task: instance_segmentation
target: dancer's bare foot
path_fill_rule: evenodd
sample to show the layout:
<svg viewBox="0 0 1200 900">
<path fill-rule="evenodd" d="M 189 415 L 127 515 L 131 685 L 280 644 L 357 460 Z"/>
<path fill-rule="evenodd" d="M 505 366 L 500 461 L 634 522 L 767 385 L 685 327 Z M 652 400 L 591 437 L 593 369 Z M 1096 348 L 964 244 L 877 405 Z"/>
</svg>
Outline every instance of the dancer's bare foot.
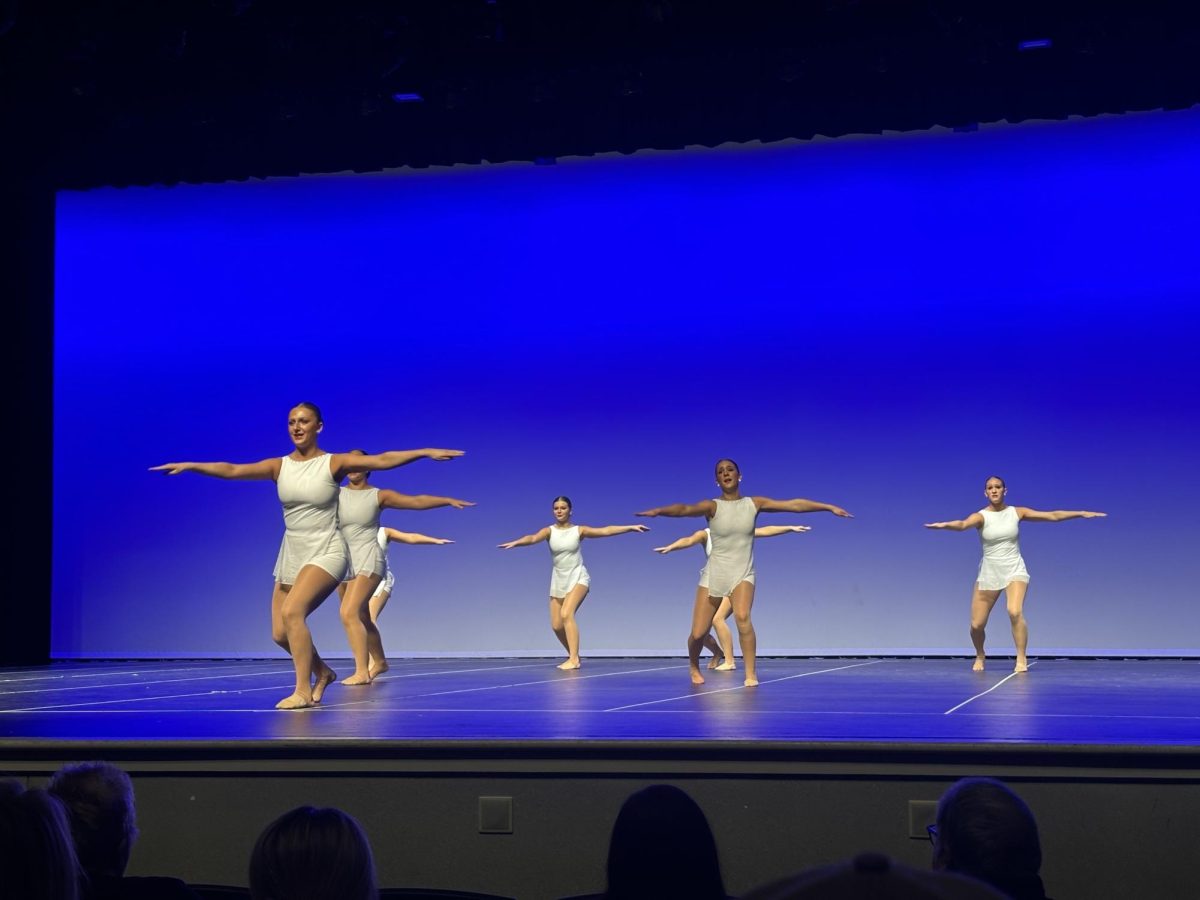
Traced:
<svg viewBox="0 0 1200 900">
<path fill-rule="evenodd" d="M 711 670 L 715 670 L 718 666 L 718 657 L 714 656 L 709 659 L 707 666 L 707 669 Z"/>
<path fill-rule="evenodd" d="M 731 660 L 723 662 L 714 668 L 718 671 L 732 671 L 736 670 L 736 662 Z"/>
<path fill-rule="evenodd" d="M 369 677 L 373 679 L 388 671 L 390 667 L 386 659 L 378 661 L 372 662 L 369 668 Z"/>
<path fill-rule="evenodd" d="M 1028 671 L 1028 663 L 1026 658 L 1017 658 L 1014 669 L 1014 673 L 1024 673 Z"/>
<path fill-rule="evenodd" d="M 275 704 L 275 708 L 283 710 L 291 710 L 311 708 L 315 705 L 315 701 L 298 693 L 294 693 Z"/>
<path fill-rule="evenodd" d="M 336 672 L 327 665 L 323 664 L 323 668 L 317 673 L 312 694 L 312 703 L 320 703 L 326 688 L 337 679 Z"/>
<path fill-rule="evenodd" d="M 705 683 L 705 680 L 698 667 L 689 665 L 689 672 L 692 684 L 695 685 L 700 685 Z"/>
<path fill-rule="evenodd" d="M 747 676 L 744 681 L 744 686 L 749 687 L 755 687 L 759 685 L 759 680 L 754 676 Z"/>
<path fill-rule="evenodd" d="M 563 670 L 572 670 L 579 669 L 581 664 L 579 659 L 570 659 L 570 658 L 557 666 L 558 669 Z"/>
<path fill-rule="evenodd" d="M 977 656 L 971 669 L 976 672 L 980 672 L 984 671 L 985 665 L 985 657 Z"/>
<path fill-rule="evenodd" d="M 371 683 L 371 678 L 370 674 L 360 674 L 357 672 L 342 680 L 341 683 L 348 686 L 354 686 L 367 685 Z"/>
</svg>

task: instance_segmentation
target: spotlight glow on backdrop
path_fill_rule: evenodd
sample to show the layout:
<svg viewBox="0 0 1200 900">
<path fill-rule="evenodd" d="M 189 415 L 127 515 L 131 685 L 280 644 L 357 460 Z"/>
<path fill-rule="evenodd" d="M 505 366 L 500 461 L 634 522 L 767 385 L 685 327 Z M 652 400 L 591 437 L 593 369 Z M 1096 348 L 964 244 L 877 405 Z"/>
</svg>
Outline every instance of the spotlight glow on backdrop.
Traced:
<svg viewBox="0 0 1200 900">
<path fill-rule="evenodd" d="M 1109 519 L 1023 526 L 1021 543 L 1030 572 L 1031 653 L 1200 653 L 1195 511 L 1190 500 L 1200 428 L 1197 335 L 1200 111 L 1189 111 L 947 132 L 563 160 L 551 168 L 520 164 L 61 194 L 58 202 L 55 378 L 53 651 L 54 657 L 268 656 L 271 573 L 282 526 L 273 484 L 148 474 L 147 466 L 175 460 L 251 461 L 289 452 L 285 414 L 300 399 L 323 406 L 326 450 L 461 446 L 468 454 L 454 463 L 419 463 L 372 479 L 377 486 L 475 499 L 475 509 L 385 514 L 384 524 L 455 539 L 446 547 L 392 547 L 397 591 L 380 624 L 395 655 L 558 654 L 546 616 L 547 548 L 498 551 L 494 545 L 549 524 L 551 498 L 567 493 L 582 524 L 630 523 L 639 508 L 714 496 L 712 465 L 722 455 L 741 463 L 746 493 L 837 502 L 857 518 L 762 516 L 760 523 L 804 522 L 813 531 L 757 543 L 759 653 L 969 653 L 966 614 L 979 551 L 976 535 L 925 531 L 922 522 L 961 517 L 981 507 L 985 476 L 1004 475 L 1015 505 L 1108 511 Z M 584 543 L 593 589 L 580 614 L 584 653 L 682 654 L 701 553 L 653 554 L 650 549 L 703 526 L 703 520 L 655 519 L 649 532 Z M 334 601 L 310 619 L 323 655 L 347 655 Z M 1002 603 L 989 628 L 992 651 L 1012 650 Z"/>
</svg>

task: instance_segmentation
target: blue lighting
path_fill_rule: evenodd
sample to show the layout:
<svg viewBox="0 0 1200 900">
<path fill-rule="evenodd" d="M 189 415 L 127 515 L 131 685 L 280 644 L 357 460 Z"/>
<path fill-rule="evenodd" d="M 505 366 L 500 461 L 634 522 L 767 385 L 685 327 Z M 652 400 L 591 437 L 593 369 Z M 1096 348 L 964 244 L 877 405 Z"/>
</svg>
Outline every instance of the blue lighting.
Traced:
<svg viewBox="0 0 1200 900">
<path fill-rule="evenodd" d="M 462 461 L 416 464 L 373 478 L 378 486 L 478 500 L 478 507 L 384 516 L 396 528 L 455 539 L 455 545 L 392 548 L 397 590 L 380 626 L 395 653 L 559 652 L 545 613 L 550 561 L 545 547 L 500 552 L 495 545 L 548 525 L 552 498 L 567 493 L 583 525 L 625 524 L 647 506 L 712 497 L 715 459 L 738 459 L 747 493 L 837 502 L 856 518 L 763 516 L 762 524 L 800 521 L 814 530 L 757 544 L 759 651 L 968 651 L 966 616 L 980 548 L 974 534 L 927 532 L 922 523 L 964 516 L 982 506 L 985 476 L 1005 476 L 1012 504 L 1107 511 L 1109 518 L 1022 527 L 1034 653 L 1197 650 L 1200 566 L 1190 494 L 1200 436 L 1200 375 L 1194 361 L 1200 297 L 1194 226 L 1200 203 L 1200 110 L 881 137 L 557 160 L 557 166 L 498 165 L 60 194 L 57 212 L 54 495 L 53 652 L 56 657 L 257 656 L 271 651 L 268 610 L 281 519 L 273 484 L 150 475 L 146 467 L 182 459 L 250 461 L 288 452 L 286 410 L 303 399 L 323 406 L 325 448 L 465 447 Z M 650 532 L 584 543 L 593 588 L 580 617 L 584 652 L 682 652 L 701 553 L 653 554 L 652 549 L 703 526 L 702 520 L 655 519 Z M 346 653 L 335 601 L 310 619 L 322 653 Z M 1008 646 L 1003 605 L 991 621 L 997 649 Z"/>
</svg>

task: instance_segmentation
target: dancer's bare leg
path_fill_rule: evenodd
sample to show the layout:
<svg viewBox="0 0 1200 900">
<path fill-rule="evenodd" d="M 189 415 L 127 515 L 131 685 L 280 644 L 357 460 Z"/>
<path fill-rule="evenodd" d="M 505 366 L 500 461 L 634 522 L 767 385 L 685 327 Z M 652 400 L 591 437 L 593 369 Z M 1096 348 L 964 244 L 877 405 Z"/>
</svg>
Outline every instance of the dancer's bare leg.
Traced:
<svg viewBox="0 0 1200 900">
<path fill-rule="evenodd" d="M 576 613 L 586 598 L 588 591 L 588 585 L 579 584 L 570 590 L 564 599 L 559 610 L 566 645 L 568 652 L 568 659 L 557 667 L 564 670 L 578 669 L 581 664 L 579 653 L 579 631 L 576 619 Z"/>
<path fill-rule="evenodd" d="M 716 668 L 721 659 L 724 655 L 724 649 L 718 638 L 711 631 L 704 636 L 702 643 L 704 649 L 708 649 L 712 655 L 708 663 L 707 668 L 711 670 Z M 698 584 L 696 597 L 694 602 L 698 603 L 702 600 L 707 598 L 707 588 Z"/>
<path fill-rule="evenodd" d="M 378 631 L 378 617 L 386 605 L 391 593 L 387 590 L 381 591 L 377 591 L 368 601 L 368 612 L 370 621 L 379 637 L 378 656 L 375 649 L 371 645 L 371 633 L 368 628 L 368 662 L 370 678 L 374 679 L 378 675 L 387 671 L 390 667 L 383 655 L 381 636 Z"/>
<path fill-rule="evenodd" d="M 705 683 L 699 665 L 700 650 L 712 626 L 714 617 L 719 605 L 719 598 L 710 597 L 706 588 L 701 588 L 697 593 L 694 604 L 692 624 L 687 641 L 689 660 L 689 674 L 693 684 L 698 685 Z"/>
<path fill-rule="evenodd" d="M 711 655 L 707 664 L 707 668 L 711 670 L 715 668 L 723 656 L 723 650 L 711 631 L 705 637 L 702 642 L 703 648 L 708 650 Z"/>
<path fill-rule="evenodd" d="M 1026 620 L 1023 614 L 1023 606 L 1028 587 L 1027 582 L 1012 582 L 1007 585 L 1006 592 L 1006 605 L 1010 620 L 1016 651 L 1016 657 L 1014 672 L 1020 673 L 1028 671 L 1027 651 L 1028 629 Z"/>
<path fill-rule="evenodd" d="M 756 635 L 751 622 L 751 612 L 754 596 L 754 583 L 743 581 L 735 587 L 730 597 L 733 614 L 738 631 L 745 672 L 744 686 L 757 686 L 759 682 L 756 673 Z"/>
<path fill-rule="evenodd" d="M 296 672 L 296 687 L 294 693 L 277 703 L 275 708 L 284 709 L 306 708 L 318 702 L 327 684 L 336 676 L 317 654 L 305 620 L 335 589 L 337 582 L 329 573 L 315 565 L 305 565 L 283 597 L 280 612 L 287 642 Z M 317 680 L 313 685 L 314 673 Z"/>
<path fill-rule="evenodd" d="M 713 628 L 723 649 L 724 661 L 714 667 L 719 671 L 731 671 L 736 669 L 732 635 L 728 625 L 727 620 L 733 610 L 729 598 L 723 598 L 714 617 Z"/>
<path fill-rule="evenodd" d="M 290 655 L 291 651 L 287 636 L 287 631 L 283 615 L 283 607 L 291 587 L 276 582 L 272 597 L 272 639 Z M 313 694 L 315 700 L 319 700 L 326 686 L 336 679 L 336 673 L 321 659 L 314 646 L 312 668 L 317 684 Z"/>
<path fill-rule="evenodd" d="M 552 630 L 556 637 L 560 642 L 565 650 L 569 651 L 569 645 L 563 623 L 562 612 L 563 603 L 565 598 L 559 597 L 550 597 L 549 604 L 550 622 Z"/>
<path fill-rule="evenodd" d="M 368 609 L 369 599 L 381 580 L 380 574 L 357 575 L 347 586 L 341 598 L 340 617 L 346 631 L 355 665 L 355 671 L 341 682 L 347 685 L 365 685 L 371 682 L 369 657 L 372 643 L 376 645 L 379 659 L 383 657 L 381 641 L 376 628 L 370 620 Z"/>
<path fill-rule="evenodd" d="M 974 671 L 983 671 L 985 666 L 985 655 L 984 646 L 986 625 L 992 609 L 998 598 L 1001 591 L 983 590 L 976 584 L 973 594 L 971 604 L 970 633 L 976 656 L 972 667 Z"/>
</svg>

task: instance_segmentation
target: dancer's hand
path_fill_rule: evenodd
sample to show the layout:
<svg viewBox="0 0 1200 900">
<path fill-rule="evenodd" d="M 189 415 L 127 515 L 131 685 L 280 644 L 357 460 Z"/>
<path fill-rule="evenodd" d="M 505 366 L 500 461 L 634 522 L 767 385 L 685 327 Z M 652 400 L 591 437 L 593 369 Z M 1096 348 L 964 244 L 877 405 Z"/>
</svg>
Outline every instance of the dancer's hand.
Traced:
<svg viewBox="0 0 1200 900">
<path fill-rule="evenodd" d="M 476 506 L 475 502 L 461 500 L 453 498 L 448 498 L 449 500 L 448 505 L 456 509 L 463 509 L 469 507 Z"/>
<path fill-rule="evenodd" d="M 639 524 L 637 525 L 631 526 L 631 531 L 642 533 L 648 532 L 651 529 L 647 526 Z"/>
<path fill-rule="evenodd" d="M 793 525 L 789 526 L 786 526 L 791 532 L 798 533 L 806 532 L 811 530 L 811 526 L 797 525 Z"/>
<path fill-rule="evenodd" d="M 169 475 L 177 475 L 193 469 L 196 464 L 189 462 L 178 462 L 165 464 L 149 468 L 149 471 L 162 471 Z"/>
<path fill-rule="evenodd" d="M 659 511 L 657 509 L 654 509 L 635 513 L 635 517 L 656 517 L 659 515 Z"/>
<path fill-rule="evenodd" d="M 831 506 L 829 511 L 837 516 L 850 518 L 854 517 L 848 511 L 843 508 L 836 506 Z"/>
<path fill-rule="evenodd" d="M 927 523 L 923 526 L 931 529 L 945 529 L 950 527 L 952 523 L 950 522 L 938 522 L 934 523 Z"/>
<path fill-rule="evenodd" d="M 512 549 L 520 545 L 520 539 L 515 540 L 500 544 L 498 546 L 499 549 L 506 549 L 504 550 Z"/>
<path fill-rule="evenodd" d="M 437 461 L 447 461 L 464 455 L 466 451 L 449 449 L 431 449 L 426 450 L 427 458 Z"/>
<path fill-rule="evenodd" d="M 1088 511 L 1081 512 L 1081 517 L 1085 518 L 1106 517 L 1107 513 L 1102 512 Z"/>
</svg>

